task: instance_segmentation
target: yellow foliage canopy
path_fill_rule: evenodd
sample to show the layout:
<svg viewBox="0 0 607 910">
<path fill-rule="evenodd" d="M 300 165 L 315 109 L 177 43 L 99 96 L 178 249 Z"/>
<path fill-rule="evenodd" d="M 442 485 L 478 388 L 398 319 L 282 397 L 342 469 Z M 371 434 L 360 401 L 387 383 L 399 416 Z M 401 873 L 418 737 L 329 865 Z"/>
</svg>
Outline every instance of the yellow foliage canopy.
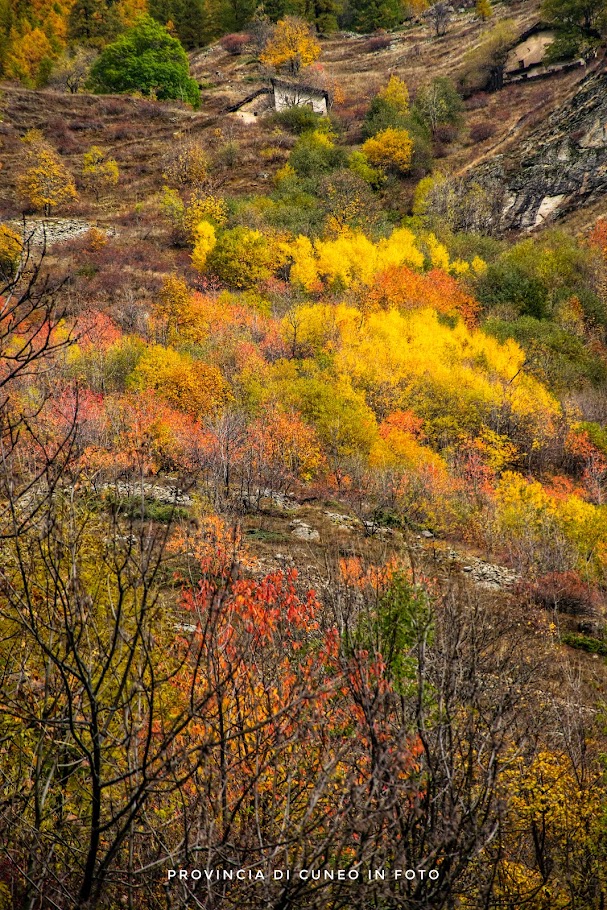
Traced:
<svg viewBox="0 0 607 910">
<path fill-rule="evenodd" d="M 83 181 L 98 199 L 102 191 L 116 185 L 119 180 L 119 168 L 115 159 L 98 146 L 93 146 L 83 155 L 82 176 Z"/>
<path fill-rule="evenodd" d="M 408 113 L 409 107 L 409 92 L 406 83 L 397 76 L 393 74 L 384 88 L 379 91 L 378 98 L 386 102 L 402 114 Z"/>
<path fill-rule="evenodd" d="M 573 559 L 583 571 L 603 571 L 607 563 L 607 507 L 595 505 L 574 494 L 563 498 L 552 494 L 537 480 L 529 480 L 514 472 L 504 472 L 496 492 L 496 521 L 498 533 L 513 544 L 520 543 L 530 554 L 536 545 L 559 538 L 569 545 Z"/>
<path fill-rule="evenodd" d="M 6 225 L 0 225 L 0 282 L 12 278 L 16 271 L 21 255 L 23 247 L 23 243 L 21 237 L 14 231 Z"/>
<path fill-rule="evenodd" d="M 366 400 L 376 412 L 383 415 L 398 408 L 412 410 L 426 421 L 428 430 L 437 442 L 454 444 L 465 436 L 475 434 L 485 425 L 492 426 L 498 414 L 509 421 L 512 437 L 519 447 L 538 446 L 551 437 L 560 414 L 559 404 L 540 383 L 522 370 L 525 354 L 513 340 L 502 344 L 495 339 L 460 322 L 453 328 L 440 322 L 436 312 L 428 308 L 402 312 L 395 310 L 371 312 L 363 322 L 359 309 L 341 304 L 336 307 L 328 305 L 303 306 L 296 310 L 296 319 L 284 320 L 283 331 L 288 336 L 292 324 L 296 321 L 298 343 L 312 355 L 322 350 L 332 353 L 335 372 L 349 380 L 354 388 L 365 392 Z"/>
<path fill-rule="evenodd" d="M 140 390 L 153 389 L 169 404 L 193 417 L 199 418 L 221 409 L 232 395 L 221 373 L 216 367 L 197 361 L 170 348 L 166 348 L 160 345 L 152 345 L 147 349 L 130 378 L 130 387 Z"/>
<path fill-rule="evenodd" d="M 403 129 L 396 129 L 391 127 L 381 131 L 374 136 L 366 140 L 362 147 L 362 151 L 373 165 L 395 171 L 399 173 L 407 173 L 411 165 L 413 150 L 413 143 L 407 131 Z"/>
<path fill-rule="evenodd" d="M 48 215 L 52 209 L 77 198 L 77 191 L 70 173 L 55 150 L 46 142 L 37 130 L 27 132 L 23 140 L 26 146 L 26 158 L 27 170 L 22 173 L 18 179 L 19 192 L 33 208 L 44 211 Z"/>
<path fill-rule="evenodd" d="M 346 288 L 370 285 L 376 275 L 390 268 L 405 265 L 420 269 L 425 261 L 423 255 L 417 248 L 413 234 L 405 228 L 397 228 L 390 236 L 375 243 L 358 231 L 344 230 L 336 239 L 310 241 L 306 236 L 300 236 L 284 247 L 292 262 L 290 280 L 309 291 L 317 290 L 321 281 L 329 286 Z"/>
<path fill-rule="evenodd" d="M 210 253 L 216 245 L 216 234 L 213 225 L 207 221 L 201 221 L 194 230 L 194 247 L 191 258 L 194 268 L 201 272 L 205 272 L 208 257 Z"/>
<path fill-rule="evenodd" d="M 19 80 L 29 87 L 35 87 L 41 72 L 41 66 L 45 60 L 50 61 L 56 57 L 52 45 L 44 31 L 40 28 L 33 28 L 20 35 L 13 29 L 10 36 L 11 49 L 5 64 L 6 75 L 11 78 Z"/>
<path fill-rule="evenodd" d="M 261 62 L 276 69 L 286 67 L 293 74 L 297 74 L 302 67 L 308 66 L 320 57 L 321 49 L 319 43 L 313 35 L 307 22 L 296 17 L 287 17 L 278 22 L 260 58 Z"/>
</svg>

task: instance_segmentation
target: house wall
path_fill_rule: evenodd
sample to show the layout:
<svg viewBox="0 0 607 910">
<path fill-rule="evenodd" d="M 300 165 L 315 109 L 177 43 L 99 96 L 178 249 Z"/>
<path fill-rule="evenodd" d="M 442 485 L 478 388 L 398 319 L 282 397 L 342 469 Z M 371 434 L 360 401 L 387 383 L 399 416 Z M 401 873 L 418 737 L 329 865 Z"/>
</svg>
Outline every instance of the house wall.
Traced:
<svg viewBox="0 0 607 910">
<path fill-rule="evenodd" d="M 275 100 L 275 109 L 279 112 L 294 106 L 310 106 L 315 113 L 327 115 L 327 104 L 325 96 L 316 96 L 305 92 L 294 87 L 293 89 L 275 88 L 274 98 Z"/>
<path fill-rule="evenodd" d="M 523 42 L 518 45 L 509 53 L 505 68 L 506 73 L 541 64 L 545 53 L 549 45 L 553 43 L 555 36 L 554 32 L 546 30 L 532 35 Z"/>
</svg>

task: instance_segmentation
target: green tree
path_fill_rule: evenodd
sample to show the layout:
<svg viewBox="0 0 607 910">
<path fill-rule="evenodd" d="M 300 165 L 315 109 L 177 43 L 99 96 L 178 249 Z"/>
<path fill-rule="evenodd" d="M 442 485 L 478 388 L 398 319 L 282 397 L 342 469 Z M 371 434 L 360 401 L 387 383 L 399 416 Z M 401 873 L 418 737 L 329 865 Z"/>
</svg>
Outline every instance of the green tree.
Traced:
<svg viewBox="0 0 607 910">
<path fill-rule="evenodd" d="M 357 31 L 364 32 L 371 32 L 379 28 L 389 29 L 398 26 L 404 19 L 404 8 L 400 0 L 350 0 L 350 7 L 353 17 L 353 24 Z"/>
<path fill-rule="evenodd" d="M 389 81 L 372 100 L 366 115 L 363 127 L 363 133 L 366 139 L 388 128 L 400 129 L 408 127 L 409 99 L 407 87 L 398 77 L 392 76 Z"/>
<path fill-rule="evenodd" d="M 92 67 L 90 81 L 91 86 L 96 93 L 110 92 L 115 93 L 137 91 L 163 99 L 179 99 L 198 107 L 200 103 L 200 93 L 196 81 L 190 77 L 187 57 L 179 40 L 173 37 L 166 28 L 149 16 L 143 16 L 136 24 L 105 49 Z"/>
<path fill-rule="evenodd" d="M 338 18 L 344 8 L 344 3 L 339 0 L 305 0 L 305 4 L 303 14 L 308 20 L 314 23 L 319 32 L 329 32 L 337 30 L 339 23 Z"/>
<path fill-rule="evenodd" d="M 227 32 L 239 31 L 253 18 L 257 5 L 256 0 L 149 0 L 148 7 L 151 16 L 163 25 L 171 24 L 183 45 L 188 49 L 195 48 L 214 40 Z"/>
<path fill-rule="evenodd" d="M 409 109 L 408 100 L 408 93 L 405 83 L 393 75 L 387 84 L 379 92 L 372 101 L 365 118 L 363 126 L 363 135 L 366 140 L 388 130 L 407 131 L 413 142 L 413 151 L 412 166 L 420 173 L 426 172 L 431 166 L 432 153 L 429 129 L 417 110 L 412 113 Z"/>
<path fill-rule="evenodd" d="M 9 39 L 13 18 L 11 6 L 9 0 L 0 0 L 0 73 L 4 72 L 4 64 L 9 46 Z"/>
<path fill-rule="evenodd" d="M 414 106 L 414 112 L 418 119 L 433 133 L 441 126 L 447 125 L 458 126 L 462 109 L 462 103 L 461 98 L 451 80 L 447 77 L 436 77 L 426 86 L 419 91 Z"/>
<path fill-rule="evenodd" d="M 549 58 L 570 57 L 580 53 L 585 53 L 598 44 L 607 27 L 607 0 L 544 0 L 541 7 L 542 13 L 546 20 L 556 28 L 558 37 L 549 51 Z"/>
</svg>

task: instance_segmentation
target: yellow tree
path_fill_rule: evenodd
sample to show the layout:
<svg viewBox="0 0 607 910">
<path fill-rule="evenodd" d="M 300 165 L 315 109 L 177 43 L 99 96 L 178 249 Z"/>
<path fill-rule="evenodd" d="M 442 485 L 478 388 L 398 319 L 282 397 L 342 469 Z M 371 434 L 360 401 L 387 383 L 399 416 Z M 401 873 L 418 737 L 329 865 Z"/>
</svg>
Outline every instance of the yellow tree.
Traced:
<svg viewBox="0 0 607 910">
<path fill-rule="evenodd" d="M 14 231 L 6 225 L 0 225 L 0 282 L 10 280 L 16 273 L 23 249 L 23 245 L 22 238 Z"/>
<path fill-rule="evenodd" d="M 5 64 L 6 76 L 19 80 L 29 87 L 33 87 L 40 83 L 45 81 L 44 76 L 49 74 L 47 69 L 45 72 L 45 64 L 49 64 L 56 56 L 48 37 L 41 28 L 28 29 L 20 36 L 15 29 L 11 29 L 10 40 L 10 51 Z"/>
<path fill-rule="evenodd" d="M 98 201 L 102 192 L 117 184 L 119 180 L 119 168 L 115 159 L 107 154 L 100 146 L 93 146 L 83 155 L 83 164 L 81 174 L 85 186 L 90 189 Z"/>
<path fill-rule="evenodd" d="M 230 389 L 218 368 L 198 361 L 171 348 L 166 348 L 159 345 L 150 345 L 129 378 L 128 383 L 131 388 L 142 392 L 153 390 L 171 406 L 197 419 L 212 414 L 218 413 L 231 397 Z"/>
<path fill-rule="evenodd" d="M 401 114 L 407 114 L 409 110 L 409 92 L 406 83 L 396 75 L 392 74 L 388 82 L 384 88 L 380 90 L 377 97 L 391 106 Z"/>
<path fill-rule="evenodd" d="M 46 216 L 50 215 L 52 209 L 77 198 L 77 191 L 70 173 L 55 150 L 44 139 L 38 130 L 30 130 L 23 139 L 26 146 L 26 159 L 27 169 L 18 177 L 18 189 L 21 196 L 36 210 L 42 210 Z"/>
<path fill-rule="evenodd" d="M 312 33 L 308 24 L 303 20 L 296 17 L 287 17 L 278 22 L 260 58 L 263 63 L 276 69 L 286 68 L 291 74 L 296 75 L 302 67 L 308 66 L 316 61 L 320 55 L 321 51 L 320 45 Z"/>
<path fill-rule="evenodd" d="M 477 0 L 475 9 L 477 15 L 482 21 L 486 21 L 487 19 L 491 17 L 493 11 L 492 6 L 490 0 Z"/>
<path fill-rule="evenodd" d="M 396 171 L 400 173 L 406 173 L 410 168 L 413 150 L 413 143 L 407 131 L 402 129 L 387 128 L 369 139 L 362 145 L 362 150 L 370 162 L 374 165 Z"/>
</svg>

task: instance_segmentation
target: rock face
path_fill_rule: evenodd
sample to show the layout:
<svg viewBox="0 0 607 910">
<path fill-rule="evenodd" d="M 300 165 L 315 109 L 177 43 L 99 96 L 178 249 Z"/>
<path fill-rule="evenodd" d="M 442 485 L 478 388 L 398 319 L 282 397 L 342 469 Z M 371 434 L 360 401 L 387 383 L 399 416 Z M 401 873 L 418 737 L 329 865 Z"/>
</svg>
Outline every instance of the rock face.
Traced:
<svg viewBox="0 0 607 910">
<path fill-rule="evenodd" d="M 599 198 L 607 192 L 607 72 L 590 74 L 580 85 L 579 89 L 567 104 L 554 113 L 523 142 L 509 153 L 495 156 L 491 162 L 480 167 L 474 175 L 476 179 L 501 181 L 506 189 L 506 204 L 504 210 L 504 228 L 518 230 L 529 230 L 546 222 L 556 220 L 567 212 Z"/>
</svg>

